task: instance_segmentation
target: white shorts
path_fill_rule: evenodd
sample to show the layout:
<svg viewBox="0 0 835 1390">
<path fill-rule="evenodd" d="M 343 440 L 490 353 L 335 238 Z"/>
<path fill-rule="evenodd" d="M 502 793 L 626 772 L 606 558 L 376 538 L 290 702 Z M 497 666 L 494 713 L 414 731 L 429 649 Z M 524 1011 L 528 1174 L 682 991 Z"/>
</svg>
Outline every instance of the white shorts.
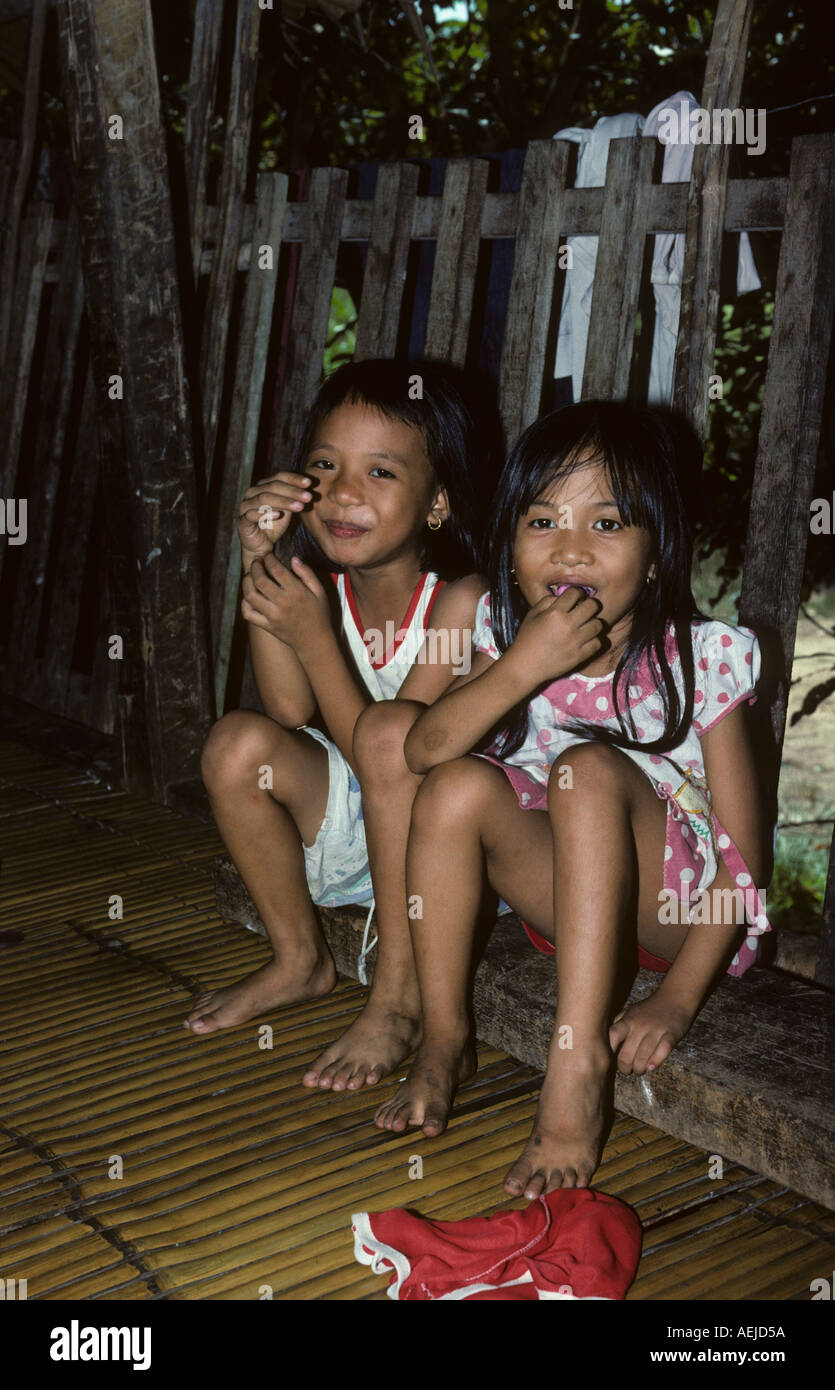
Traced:
<svg viewBox="0 0 835 1390">
<path fill-rule="evenodd" d="M 302 730 L 326 748 L 328 755 L 329 791 L 325 815 L 313 844 L 304 846 L 305 871 L 312 900 L 317 905 L 332 907 L 354 904 L 371 905 L 373 893 L 365 838 L 360 787 L 353 771 L 336 745 L 317 729 L 305 725 Z"/>
</svg>

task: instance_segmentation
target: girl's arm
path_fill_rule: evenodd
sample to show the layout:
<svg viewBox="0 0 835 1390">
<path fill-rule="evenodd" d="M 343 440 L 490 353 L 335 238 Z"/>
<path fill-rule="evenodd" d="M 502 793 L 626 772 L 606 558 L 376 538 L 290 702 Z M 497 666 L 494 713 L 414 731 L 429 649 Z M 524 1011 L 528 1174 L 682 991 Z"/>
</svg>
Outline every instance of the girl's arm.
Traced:
<svg viewBox="0 0 835 1390">
<path fill-rule="evenodd" d="M 476 652 L 469 674 L 455 678 L 450 689 L 415 722 L 405 741 L 405 758 L 412 772 L 425 774 L 434 766 L 467 753 L 513 708 L 540 686 L 580 666 L 601 650 L 603 625 L 598 616 L 599 606 L 573 588 L 556 599 L 549 595 L 529 610 L 510 649 L 497 659 L 484 652 Z"/>
<path fill-rule="evenodd" d="M 476 574 L 445 584 L 431 610 L 425 645 L 419 658 L 412 665 L 396 697 L 431 705 L 449 688 L 453 680 L 465 677 L 471 670 L 473 655 L 472 637 L 478 601 L 485 588 L 484 581 Z"/>
<path fill-rule="evenodd" d="M 756 769 L 747 725 L 746 706 L 740 705 L 701 736 L 706 778 L 717 819 L 738 848 L 756 887 L 762 894 L 765 889 L 769 866 L 764 847 L 764 829 Z M 694 1017 L 726 963 L 740 933 L 740 924 L 707 920 L 690 926 L 685 940 L 656 994 L 666 1000 L 674 1001 Z M 712 889 L 736 889 L 736 884 L 724 863 L 720 863 Z M 710 904 L 730 900 L 710 891 Z"/>
<path fill-rule="evenodd" d="M 265 712 L 285 728 L 296 728 L 309 722 L 315 710 L 316 700 L 309 680 L 301 663 L 292 648 L 275 636 L 249 620 L 247 624 L 254 678 Z M 256 557 L 244 550 L 242 554 L 243 581 L 242 592 L 244 603 L 252 590 L 252 582 L 249 578 L 250 570 Z"/>
</svg>

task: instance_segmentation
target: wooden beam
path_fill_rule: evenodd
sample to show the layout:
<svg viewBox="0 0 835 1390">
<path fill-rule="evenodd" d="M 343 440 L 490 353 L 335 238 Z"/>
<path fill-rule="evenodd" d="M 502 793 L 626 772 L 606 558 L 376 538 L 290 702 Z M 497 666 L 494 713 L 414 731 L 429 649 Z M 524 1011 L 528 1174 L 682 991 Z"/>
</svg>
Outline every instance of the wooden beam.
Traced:
<svg viewBox="0 0 835 1390">
<path fill-rule="evenodd" d="M 213 547 L 211 586 L 215 696 L 217 712 L 223 712 L 233 632 L 238 613 L 241 560 L 236 524 L 240 499 L 252 480 L 277 279 L 282 227 L 286 208 L 288 177 L 282 174 L 260 173 L 257 180 L 256 211 L 252 257 L 249 265 L 238 332 L 234 382 L 224 468 L 221 482 L 216 542 Z M 262 266 L 259 252 L 262 247 L 269 247 L 271 264 Z"/>
<path fill-rule="evenodd" d="M 27 402 L 29 398 L 30 371 L 40 312 L 45 268 L 49 246 L 52 203 L 34 202 L 28 206 L 22 225 L 12 315 L 0 396 L 0 416 L 5 426 L 4 456 L 0 466 L 0 498 L 15 499 L 20 448 Z M 8 552 L 8 543 L 5 539 L 0 549 L 0 575 Z M 28 527 L 35 523 L 33 517 L 28 520 Z"/>
<path fill-rule="evenodd" d="M 33 517 L 38 519 L 20 556 L 10 637 L 11 668 L 15 690 L 29 700 L 37 687 L 36 645 L 44 598 L 66 433 L 72 397 L 76 365 L 76 356 L 83 306 L 83 289 L 77 221 L 73 214 L 62 252 L 61 273 L 51 308 L 40 396 L 50 407 L 40 415 L 27 488 Z"/>
<path fill-rule="evenodd" d="M 479 238 L 489 167 L 487 161 L 455 159 L 447 162 L 424 348 L 425 356 L 461 367 L 465 365 L 479 248 Z"/>
<path fill-rule="evenodd" d="M 688 198 L 679 328 L 675 357 L 672 405 L 687 416 L 702 439 L 706 438 L 708 414 L 708 381 L 713 369 L 719 309 L 721 259 L 725 222 L 730 147 L 725 142 L 695 145 Z M 737 108 L 741 93 L 754 0 L 718 0 L 700 106 L 712 116 L 713 111 Z"/>
<path fill-rule="evenodd" d="M 187 99 L 184 144 L 192 262 L 195 285 L 199 277 L 202 248 L 205 238 L 206 204 L 206 184 L 209 150 L 209 124 L 215 100 L 219 63 L 219 54 L 224 7 L 223 0 L 196 0 Z"/>
<path fill-rule="evenodd" d="M 36 676 L 38 687 L 31 692 L 31 701 L 59 715 L 66 714 L 73 653 L 80 610 L 82 586 L 96 495 L 100 476 L 95 408 L 95 390 L 89 366 L 81 363 L 85 378 L 80 421 L 66 495 L 66 507 L 58 534 L 56 563 L 46 628 L 44 655 Z"/>
<path fill-rule="evenodd" d="M 257 64 L 260 11 L 259 5 L 238 0 L 235 46 L 232 62 L 232 78 L 226 122 L 223 161 L 219 192 L 219 224 L 202 330 L 200 368 L 203 415 L 203 445 L 206 467 L 206 489 L 210 489 L 224 378 L 230 314 L 235 284 L 247 174 Z"/>
<path fill-rule="evenodd" d="M 545 360 L 551 315 L 563 212 L 569 147 L 566 141 L 533 141 L 527 148 L 519 200 L 513 266 L 501 358 L 499 400 L 505 435 L 509 445 L 539 414 L 546 367 Z"/>
<path fill-rule="evenodd" d="M 771 735 L 775 771 L 780 761 L 810 520 L 809 511 L 818 452 L 835 301 L 835 266 L 830 243 L 835 219 L 835 134 L 802 136 L 793 140 L 786 222 L 780 249 L 774 307 L 747 535 L 739 610 L 741 622 L 757 630 L 773 643 Z"/>
<path fill-rule="evenodd" d="M 196 527 L 194 467 L 166 151 L 149 0 L 60 0 L 59 39 L 72 150 L 111 565 L 109 579 L 113 603 L 113 633 L 123 638 L 123 658 L 113 663 L 119 671 L 120 727 L 128 788 L 164 798 L 168 784 L 192 778 L 212 715 Z M 123 118 L 122 138 L 113 139 L 113 115 Z"/>
<path fill-rule="evenodd" d="M 623 399 L 627 396 L 647 234 L 649 194 L 651 188 L 655 146 L 653 141 L 639 134 L 631 138 L 611 140 L 609 148 L 604 201 L 594 278 L 582 391 L 582 399 Z"/>
<path fill-rule="evenodd" d="M 2 369 L 8 347 L 14 290 L 17 274 L 19 228 L 27 186 L 29 181 L 37 127 L 41 64 L 46 23 L 46 0 L 33 0 L 31 11 L 23 105 L 21 115 L 21 131 L 17 155 L 17 167 L 3 229 L 2 256 L 0 263 L 0 369 Z"/>
</svg>

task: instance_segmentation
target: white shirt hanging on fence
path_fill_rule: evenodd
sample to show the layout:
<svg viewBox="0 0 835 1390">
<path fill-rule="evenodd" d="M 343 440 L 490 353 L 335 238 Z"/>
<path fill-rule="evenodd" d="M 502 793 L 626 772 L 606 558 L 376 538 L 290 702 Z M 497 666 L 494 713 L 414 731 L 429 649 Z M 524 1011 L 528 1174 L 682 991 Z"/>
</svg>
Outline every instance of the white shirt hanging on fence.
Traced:
<svg viewBox="0 0 835 1390">
<path fill-rule="evenodd" d="M 655 235 L 651 275 L 655 304 L 655 322 L 651 358 L 648 400 L 653 403 L 669 404 L 672 392 L 674 359 L 680 308 L 680 288 L 684 257 L 684 233 Z M 566 275 L 558 338 L 554 377 L 572 377 L 573 400 L 580 401 L 590 316 L 598 238 L 593 236 L 573 236 L 565 239 L 572 252 L 572 268 Z M 685 103 L 692 108 L 698 105 L 691 92 L 681 91 L 656 105 L 646 119 L 634 113 L 600 118 L 592 129 L 569 127 L 557 132 L 553 139 L 567 139 L 579 144 L 575 187 L 603 186 L 605 180 L 610 139 L 634 136 L 638 132 L 657 138 L 661 113 L 673 109 L 680 112 Z M 690 177 L 694 147 L 692 143 L 667 143 L 664 148 L 662 175 L 663 182 L 687 182 Z M 741 294 L 761 287 L 747 233 L 740 233 L 736 293 Z"/>
</svg>

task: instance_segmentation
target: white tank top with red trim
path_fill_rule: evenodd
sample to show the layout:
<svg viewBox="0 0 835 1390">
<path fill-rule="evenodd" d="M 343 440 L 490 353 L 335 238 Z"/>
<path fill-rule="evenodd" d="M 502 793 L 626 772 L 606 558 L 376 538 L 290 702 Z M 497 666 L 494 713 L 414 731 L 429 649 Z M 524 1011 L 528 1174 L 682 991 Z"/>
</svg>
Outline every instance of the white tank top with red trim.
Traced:
<svg viewBox="0 0 835 1390">
<path fill-rule="evenodd" d="M 394 698 L 424 644 L 429 615 L 436 598 L 444 583 L 434 572 L 424 573 L 415 588 L 406 613 L 399 627 L 392 621 L 387 624 L 387 631 L 363 630 L 347 572 L 331 575 L 337 588 L 342 618 L 342 630 L 358 672 L 374 701 Z"/>
</svg>

